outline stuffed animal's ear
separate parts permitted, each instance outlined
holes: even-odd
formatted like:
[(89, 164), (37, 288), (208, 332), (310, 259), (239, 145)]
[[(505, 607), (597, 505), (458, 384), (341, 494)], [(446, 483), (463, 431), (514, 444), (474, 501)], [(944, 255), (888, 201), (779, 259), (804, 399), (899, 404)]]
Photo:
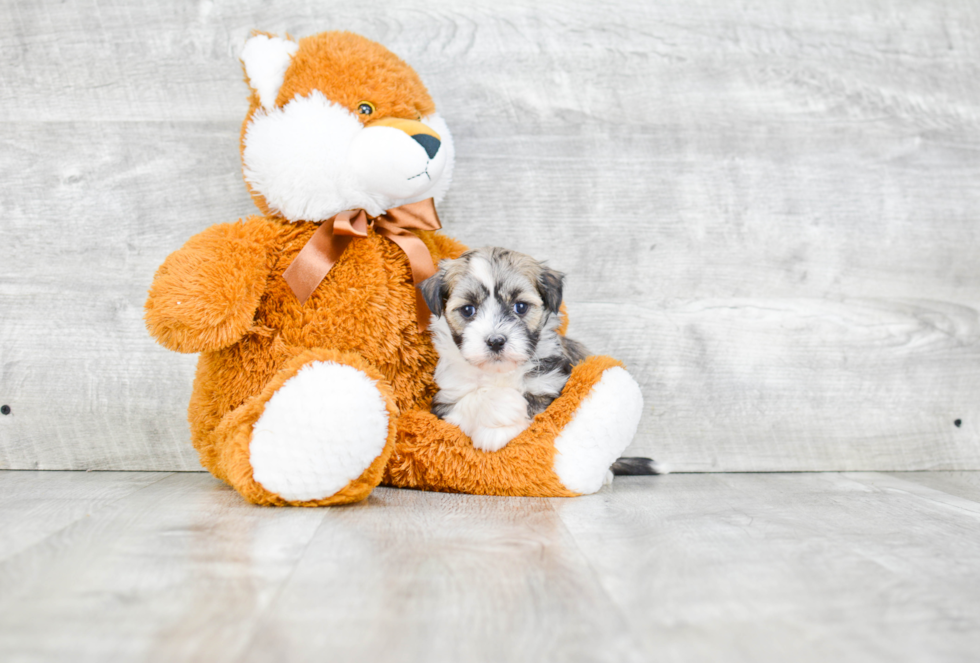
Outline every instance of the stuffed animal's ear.
[(440, 317), (443, 313), (446, 300), (448, 296), (448, 289), (444, 278), (445, 272), (441, 269), (436, 274), (418, 284), (418, 287), (422, 293), (424, 299), (433, 316)]
[(563, 284), (564, 274), (548, 267), (543, 267), (538, 279), (538, 291), (541, 296), (545, 306), (549, 311), (555, 314), (559, 312), (563, 296)]
[(298, 44), (292, 40), (263, 34), (256, 34), (247, 40), (241, 52), (240, 57), (250, 86), (258, 95), (262, 106), (268, 109), (272, 108), (284, 79), (284, 75), (292, 59), (298, 48)]

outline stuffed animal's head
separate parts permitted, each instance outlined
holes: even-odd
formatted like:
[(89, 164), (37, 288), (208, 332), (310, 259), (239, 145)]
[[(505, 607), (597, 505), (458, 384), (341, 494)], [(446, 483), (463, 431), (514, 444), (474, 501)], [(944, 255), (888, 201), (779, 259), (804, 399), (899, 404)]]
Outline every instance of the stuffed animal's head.
[(278, 215), (290, 221), (322, 221), (344, 210), (361, 208), (376, 216), (393, 207), (434, 197), (438, 201), (449, 186), (454, 158), (452, 137), (416, 72), (386, 48), (361, 36), (346, 32), (327, 32), (297, 40), (258, 33), (248, 40), (240, 56), (251, 91), (249, 112), (242, 128), (241, 145), (244, 178), (257, 205), (267, 214)]

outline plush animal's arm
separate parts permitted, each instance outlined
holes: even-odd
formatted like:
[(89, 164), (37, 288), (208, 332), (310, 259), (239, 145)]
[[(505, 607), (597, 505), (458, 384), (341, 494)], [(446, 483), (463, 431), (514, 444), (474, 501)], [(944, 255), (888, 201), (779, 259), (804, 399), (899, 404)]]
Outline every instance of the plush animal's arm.
[(561, 395), (542, 413), (536, 416), (530, 427), (499, 451), (486, 452), (475, 449), (467, 436), (458, 428), (423, 410), (406, 411), (398, 420), (398, 438), (385, 472), (384, 483), (394, 486), (427, 490), (489, 495), (557, 497), (593, 493), (601, 487), (609, 468), (633, 439), (642, 412), (643, 398), (638, 385), (618, 361), (609, 357), (590, 356), (575, 367)]
[(258, 216), (247, 221), (215, 225), (189, 239), (185, 245), (167, 258), (156, 273), (145, 306), (145, 320), (149, 331), (161, 344), (172, 350), (188, 353), (214, 351), (235, 343), (252, 327), (254, 315), (266, 285), (266, 280), (271, 268), (270, 246), (274, 246), (271, 226)]

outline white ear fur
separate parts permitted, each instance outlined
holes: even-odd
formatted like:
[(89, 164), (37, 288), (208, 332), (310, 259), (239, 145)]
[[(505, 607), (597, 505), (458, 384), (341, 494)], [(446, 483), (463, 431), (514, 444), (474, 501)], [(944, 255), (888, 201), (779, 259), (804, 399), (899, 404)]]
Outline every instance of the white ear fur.
[(258, 93), (261, 104), (267, 109), (272, 108), (284, 79), (284, 75), (298, 47), (297, 43), (287, 39), (262, 35), (256, 35), (248, 39), (240, 54), (240, 59), (244, 65), (250, 86)]

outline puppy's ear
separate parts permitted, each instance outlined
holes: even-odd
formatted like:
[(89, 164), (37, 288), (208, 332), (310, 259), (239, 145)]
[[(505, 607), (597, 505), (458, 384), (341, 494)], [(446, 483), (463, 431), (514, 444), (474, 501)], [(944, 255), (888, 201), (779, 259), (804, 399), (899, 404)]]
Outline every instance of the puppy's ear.
[(538, 278), (537, 288), (546, 308), (552, 313), (557, 314), (561, 306), (563, 295), (563, 284), (564, 274), (548, 267), (544, 267)]
[(421, 292), (425, 301), (433, 316), (439, 317), (443, 315), (445, 303), (448, 297), (448, 289), (445, 279), (445, 271), (441, 269), (435, 275), (423, 281), (417, 285)]

